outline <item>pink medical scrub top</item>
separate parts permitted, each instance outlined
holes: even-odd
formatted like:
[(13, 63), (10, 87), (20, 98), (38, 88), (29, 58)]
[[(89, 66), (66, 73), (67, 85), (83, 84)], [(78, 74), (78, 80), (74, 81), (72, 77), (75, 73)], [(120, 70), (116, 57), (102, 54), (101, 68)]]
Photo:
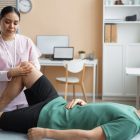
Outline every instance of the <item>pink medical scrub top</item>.
[[(3, 92), (7, 85), (8, 81), (10, 81), (7, 76), (7, 72), (13, 67), (19, 64), (24, 61), (31, 61), (37, 69), (40, 69), (40, 65), (38, 59), (39, 55), (40, 57), (40, 52), (37, 48), (32, 41), (32, 40), (27, 37), (22, 35), (16, 34), (15, 39), (12, 41), (7, 42), (9, 41), (4, 41), (0, 35), (0, 97), (2, 93)], [(22, 108), (23, 107), (28, 106), (25, 96), (23, 92), (23, 90), (13, 101), (8, 104), (8, 106), (2, 111), (7, 111), (14, 110), (18, 108)], [(11, 45), (11, 47), (9, 44), (12, 43), (12, 42), (14, 42), (12, 47), (12, 44)]]

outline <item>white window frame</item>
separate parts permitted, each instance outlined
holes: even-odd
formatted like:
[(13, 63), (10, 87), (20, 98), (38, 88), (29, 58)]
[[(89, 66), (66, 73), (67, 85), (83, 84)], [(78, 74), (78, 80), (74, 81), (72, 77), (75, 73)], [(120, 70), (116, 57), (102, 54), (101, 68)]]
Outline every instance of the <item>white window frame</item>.
[(18, 8), (18, 0), (0, 0), (0, 12), (4, 7), (8, 6), (12, 6), (16, 8)]

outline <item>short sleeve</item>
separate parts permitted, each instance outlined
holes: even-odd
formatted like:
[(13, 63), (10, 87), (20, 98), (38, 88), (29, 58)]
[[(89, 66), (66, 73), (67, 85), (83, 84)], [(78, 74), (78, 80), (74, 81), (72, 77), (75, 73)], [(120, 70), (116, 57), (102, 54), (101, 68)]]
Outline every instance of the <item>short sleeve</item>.
[(7, 74), (8, 71), (0, 71), (0, 81), (10, 81), (12, 79), (8, 79)]
[(30, 49), (29, 56), (29, 61), (31, 61), (35, 66), (36, 67), (39, 69), (40, 69), (39, 59), (38, 59), (41, 55), (41, 53), (39, 49), (37, 49), (37, 48), (33, 42), (31, 42), (33, 41), (29, 39), (29, 43), (31, 47)]

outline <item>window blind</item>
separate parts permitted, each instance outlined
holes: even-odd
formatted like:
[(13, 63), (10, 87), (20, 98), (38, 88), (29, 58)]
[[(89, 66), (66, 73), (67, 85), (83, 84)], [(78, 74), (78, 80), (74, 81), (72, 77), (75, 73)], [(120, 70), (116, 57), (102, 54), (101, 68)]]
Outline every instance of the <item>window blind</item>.
[(19, 0), (0, 0), (0, 12), (1, 10), (2, 9), (6, 6), (12, 6), (17, 8), (17, 1)]

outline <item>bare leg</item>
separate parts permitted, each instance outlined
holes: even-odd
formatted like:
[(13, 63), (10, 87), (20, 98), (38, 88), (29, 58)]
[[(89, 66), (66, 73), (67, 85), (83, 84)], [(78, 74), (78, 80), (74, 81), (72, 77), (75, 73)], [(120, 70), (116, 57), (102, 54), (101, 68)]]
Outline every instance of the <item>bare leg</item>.
[(32, 72), (26, 76), (23, 76), (22, 78), (24, 85), (26, 88), (30, 88), (42, 75), (42, 73), (38, 70), (35, 68), (33, 68)]
[(33, 66), (32, 71), (33, 72), (31, 72), (25, 76), (21, 76), (13, 78), (12, 81), (9, 82), (1, 97), (0, 98), (0, 111), (6, 107), (16, 96), (20, 94), (20, 93), (23, 89), (24, 86), (28, 87), (27, 88), (31, 87), (36, 80), (43, 74), (39, 71)]
[(0, 112), (0, 118), (1, 116), (3, 113), (4, 112)]
[(35, 140), (36, 138), (40, 139), (45, 138), (51, 138), (59, 140), (105, 140), (105, 135), (102, 128), (101, 127), (97, 127), (97, 128), (90, 130), (79, 130), (75, 129), (67, 130), (55, 130), (51, 129), (39, 128), (35, 128), (29, 129), (28, 134), (29, 140)]
[(15, 78), (13, 78), (12, 81), (9, 82), (6, 88), (2, 94), (2, 96), (0, 98), (0, 111), (6, 107), (10, 102), (12, 100), (22, 91), (23, 87), (24, 87), (22, 83), (22, 79), (19, 77)]

